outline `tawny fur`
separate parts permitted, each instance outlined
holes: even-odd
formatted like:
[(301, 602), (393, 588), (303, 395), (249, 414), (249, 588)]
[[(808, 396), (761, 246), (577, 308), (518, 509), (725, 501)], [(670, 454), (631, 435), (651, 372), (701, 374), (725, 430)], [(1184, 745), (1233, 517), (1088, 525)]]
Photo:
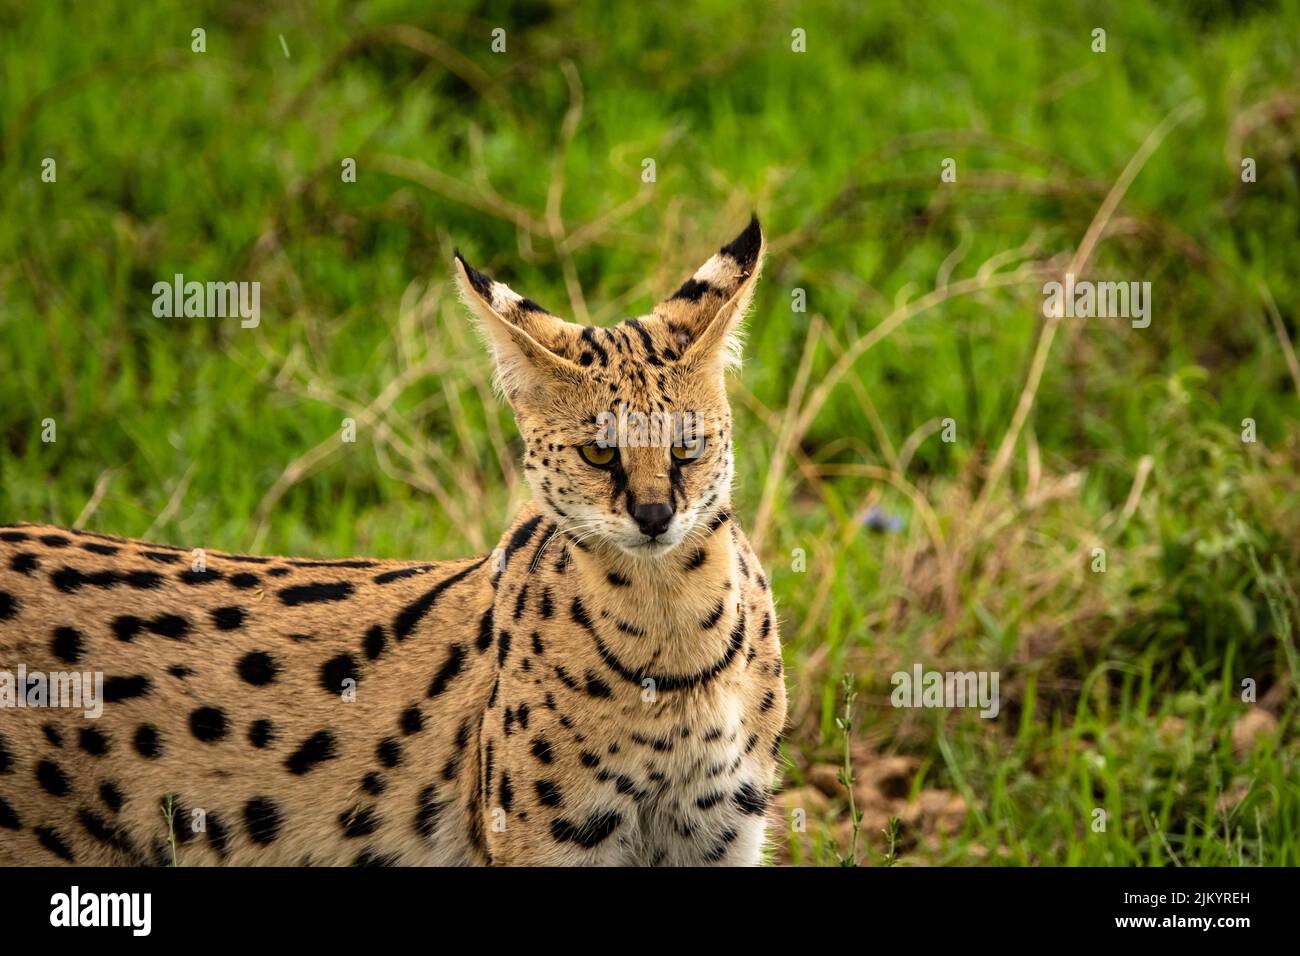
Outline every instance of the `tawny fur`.
[[(525, 470), (534, 496), (490, 556), (453, 562), (321, 561), (205, 553), (203, 570), (194, 570), (190, 550), (44, 526), (0, 528), (0, 672), (103, 672), (111, 696), (98, 720), (64, 708), (0, 709), (0, 864), (169, 864), (203, 864), (353, 864), (648, 865), (757, 864), (787, 701), (770, 583), (730, 513), (733, 431), (722, 375), (736, 359), (739, 322), (751, 298), (763, 251), (756, 220), (650, 315), (608, 329), (583, 329), (559, 319), (456, 259), (460, 286), (496, 353), (499, 378), (526, 441)], [(697, 414), (707, 442), (699, 459), (682, 463), (663, 447), (620, 447), (616, 469), (593, 468), (577, 449), (596, 440), (595, 416), (619, 408)], [(671, 502), (673, 520), (658, 542), (647, 544), (630, 513), (644, 502)]]

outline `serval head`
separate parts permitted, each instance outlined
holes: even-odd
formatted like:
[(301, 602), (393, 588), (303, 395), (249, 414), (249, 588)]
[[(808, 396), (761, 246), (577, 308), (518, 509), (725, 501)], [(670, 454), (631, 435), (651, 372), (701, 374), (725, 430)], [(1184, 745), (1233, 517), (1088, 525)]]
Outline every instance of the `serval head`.
[(583, 327), (563, 319), (473, 268), (457, 252), (456, 261), (463, 298), (478, 317), (495, 354), (498, 384), (511, 405), (526, 445), (524, 469), (537, 506), (582, 544), (641, 559), (659, 558), (693, 537), (702, 537), (712, 522), (729, 509), (733, 473), (732, 420), (724, 382), (725, 369), (740, 362), (740, 324), (753, 295), (766, 246), (756, 215), (741, 234), (724, 246), (651, 313), (607, 328)]

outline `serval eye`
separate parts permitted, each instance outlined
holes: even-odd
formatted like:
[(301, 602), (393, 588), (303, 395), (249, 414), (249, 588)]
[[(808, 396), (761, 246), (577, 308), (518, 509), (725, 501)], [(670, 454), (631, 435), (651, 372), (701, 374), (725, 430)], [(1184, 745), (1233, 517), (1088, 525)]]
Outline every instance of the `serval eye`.
[(587, 463), (596, 467), (608, 467), (617, 456), (617, 449), (612, 446), (603, 446), (599, 444), (579, 445), (580, 454)]
[(671, 450), (672, 456), (678, 462), (688, 463), (697, 460), (703, 453), (706, 443), (705, 438), (696, 438), (673, 445)]

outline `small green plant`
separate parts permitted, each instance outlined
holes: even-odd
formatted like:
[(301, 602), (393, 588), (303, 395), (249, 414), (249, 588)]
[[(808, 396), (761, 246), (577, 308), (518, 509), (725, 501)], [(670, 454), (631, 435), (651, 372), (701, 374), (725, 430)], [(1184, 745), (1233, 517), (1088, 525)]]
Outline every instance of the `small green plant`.
[(886, 840), (887, 848), (881, 859), (882, 866), (891, 867), (895, 865), (898, 860), (897, 843), (901, 827), (901, 821), (897, 816), (892, 816), (888, 819), (887, 826), (881, 830)]
[(841, 735), (843, 746), (843, 762), (838, 775), (838, 781), (847, 791), (851, 831), (849, 852), (838, 856), (840, 865), (844, 867), (855, 867), (859, 865), (858, 844), (861, 828), (862, 812), (856, 807), (851, 749), (853, 706), (857, 696), (853, 675), (844, 675), (842, 683), (843, 691), (843, 702), (841, 715), (835, 719)]
[(163, 816), (167, 824), (168, 834), (168, 841), (171, 852), (171, 866), (177, 867), (176, 843), (174, 825), (175, 808), (173, 795), (166, 793), (161, 806)]

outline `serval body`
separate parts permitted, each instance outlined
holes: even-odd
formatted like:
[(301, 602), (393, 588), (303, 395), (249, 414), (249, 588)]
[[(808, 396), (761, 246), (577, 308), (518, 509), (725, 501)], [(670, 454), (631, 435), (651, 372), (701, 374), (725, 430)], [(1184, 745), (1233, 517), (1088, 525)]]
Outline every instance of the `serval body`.
[[(0, 792), (0, 864), (170, 864), (205, 864), (751, 865), (759, 861), (786, 700), (771, 587), (730, 511), (733, 432), (723, 381), (762, 260), (763, 238), (756, 220), (651, 314), (604, 330), (571, 325), (456, 259), (462, 293), (494, 348), (500, 383), (521, 427), (532, 500), (487, 557), (438, 563), (362, 560), (321, 561), (203, 552), (45, 526), (0, 528), (0, 682)], [(72, 674), (88, 675), (80, 707), (54, 706)], [(673, 427), (638, 430), (637, 411)], [(103, 675), (96, 716), (93, 674)]]

